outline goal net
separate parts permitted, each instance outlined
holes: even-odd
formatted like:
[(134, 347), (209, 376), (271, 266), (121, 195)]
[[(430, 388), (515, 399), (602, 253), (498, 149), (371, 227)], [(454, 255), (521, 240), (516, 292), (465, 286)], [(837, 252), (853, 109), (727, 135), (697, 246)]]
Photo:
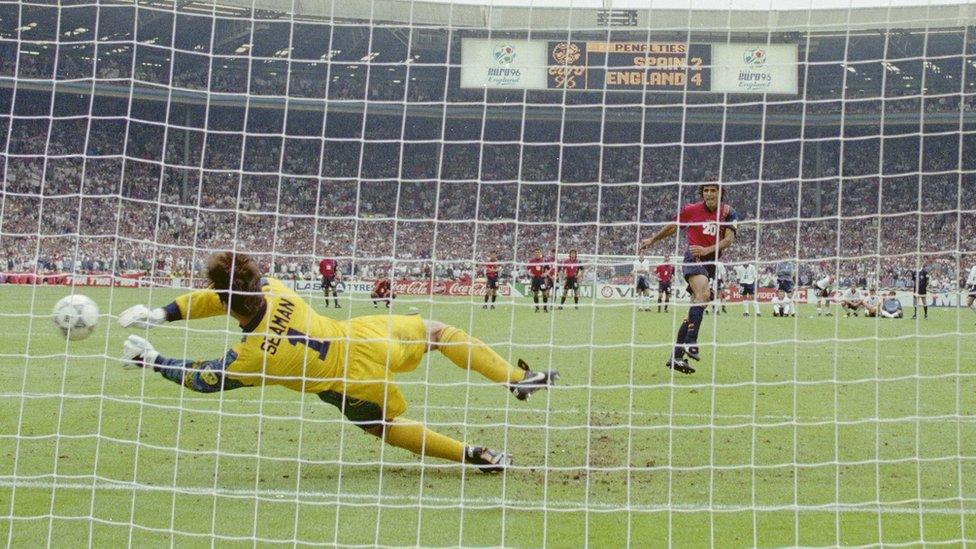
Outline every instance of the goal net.
[[(958, 2), (794, 3), (659, 6), (636, 2), (302, 2), (275, 0), (0, 2), (0, 386), (0, 545), (200, 545), (449, 546), (860, 546), (976, 543), (976, 315), (973, 308), (976, 256), (976, 44), (973, 5)], [(386, 444), (345, 417), (396, 416), (390, 391), (374, 402), (353, 391), (338, 410), (335, 392), (288, 390), (268, 370), (255, 377), (197, 375), (182, 388), (149, 368), (124, 369), (123, 345), (131, 335), (147, 338), (162, 357), (229, 371), (249, 337), (230, 315), (166, 323), (152, 330), (119, 327), (121, 313), (140, 303), (154, 310), (207, 285), (208, 258), (223, 251), (246, 253), (321, 316), (353, 325), (370, 315), (416, 327), (416, 314), (479, 338), (500, 357), (459, 369), (446, 348), (415, 355), (338, 357), (353, 384), (369, 368), (389, 369), (410, 419), (447, 438), (423, 438), (428, 455), (419, 458), (387, 423)], [(96, 302), (102, 319), (89, 339), (68, 341), (50, 320), (53, 304), (74, 293)], [(523, 402), (481, 372), (522, 360), (535, 372), (560, 371), (558, 383)], [(304, 344), (308, 358), (350, 339), (276, 333), (268, 316), (259, 362)], [(441, 442), (508, 454), (513, 462), (495, 475), (433, 454)], [(335, 292), (324, 294), (320, 261), (336, 261)], [(695, 346), (700, 361), (665, 364)], [(291, 371), (302, 389), (312, 357)], [(713, 244), (725, 248), (718, 265), (707, 257)]]

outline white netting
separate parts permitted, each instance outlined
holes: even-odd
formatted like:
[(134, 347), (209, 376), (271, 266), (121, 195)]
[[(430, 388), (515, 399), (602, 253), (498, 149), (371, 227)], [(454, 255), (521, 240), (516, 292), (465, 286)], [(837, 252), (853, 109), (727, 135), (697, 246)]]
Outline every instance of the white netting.
[[(0, 2), (0, 273), (0, 330), (0, 537), (10, 545), (271, 542), (332, 545), (890, 545), (972, 543), (976, 503), (976, 356), (966, 278), (976, 263), (975, 129), (976, 55), (971, 4), (742, 11), (513, 7), (407, 2), (342, 3), (62, 2)], [(118, 313), (134, 303), (166, 304), (186, 288), (200, 287), (207, 256), (227, 248), (247, 252), (326, 314), (341, 320), (381, 312), (369, 295), (375, 279), (388, 275), (398, 296), (393, 311), (443, 320), (482, 338), (507, 359), (526, 358), (535, 369), (561, 369), (562, 386), (523, 402), (431, 352), (415, 373), (398, 376), (413, 418), (446, 435), (514, 453), (516, 466), (497, 477), (378, 444), (317, 398), (270, 387), (198, 396), (154, 375), (121, 371)], [(689, 304), (681, 274), (685, 232), (650, 249), (650, 310), (658, 307), (655, 269), (668, 254), (678, 270), (667, 315), (643, 311), (634, 297), (637, 244), (671, 221), (705, 181), (720, 180), (739, 218), (736, 241), (724, 256), (725, 315), (707, 316), (702, 326), (702, 361), (693, 377), (677, 377), (663, 366)], [(537, 248), (563, 262), (574, 248), (582, 261), (579, 312), (567, 305), (550, 316), (535, 313), (525, 266)], [(180, 323), (151, 333), (165, 356), (213, 359), (239, 339), (230, 317), (207, 323)], [(842, 317), (839, 295), (820, 318), (814, 283), (829, 274), (838, 290), (895, 292), (907, 319), (887, 322)], [(68, 292), (90, 295), (105, 315), (95, 337), (67, 344), (50, 325), (50, 307)], [(769, 305), (783, 261), (793, 268), (798, 315), (773, 321)], [(338, 312), (319, 293), (318, 261), (335, 257), (343, 275)], [(760, 318), (740, 302), (744, 267), (756, 265)], [(502, 269), (498, 301), (484, 301), (484, 267), (493, 252)], [(929, 275), (927, 304), (914, 308), (913, 285), (921, 269)], [(549, 305), (559, 306), (564, 282), (558, 280)]]

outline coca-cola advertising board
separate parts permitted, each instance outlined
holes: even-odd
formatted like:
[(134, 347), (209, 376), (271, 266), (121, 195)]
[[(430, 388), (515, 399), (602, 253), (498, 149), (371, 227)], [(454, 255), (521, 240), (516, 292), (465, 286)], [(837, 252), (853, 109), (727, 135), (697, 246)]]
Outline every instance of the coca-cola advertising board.
[[(396, 280), (393, 285), (393, 291), (399, 295), (430, 295), (463, 297), (464, 296), (484, 296), (487, 292), (487, 284), (479, 281), (471, 282), (462, 282), (450, 280), (419, 281), (415, 280)], [(499, 285), (496, 292), (502, 296), (510, 296), (510, 288), (506, 285)]]
[[(394, 281), (393, 290), (397, 295), (427, 295), (450, 296), (484, 296), (487, 292), (487, 284), (481, 281), (463, 282), (448, 280), (411, 280), (402, 279)], [(368, 294), (372, 292), (373, 282), (352, 280), (339, 282), (337, 288), (338, 293)], [(316, 292), (321, 291), (321, 281), (298, 280), (293, 283), (293, 287), (298, 292)], [(498, 296), (511, 296), (511, 289), (508, 285), (500, 284), (497, 289)]]

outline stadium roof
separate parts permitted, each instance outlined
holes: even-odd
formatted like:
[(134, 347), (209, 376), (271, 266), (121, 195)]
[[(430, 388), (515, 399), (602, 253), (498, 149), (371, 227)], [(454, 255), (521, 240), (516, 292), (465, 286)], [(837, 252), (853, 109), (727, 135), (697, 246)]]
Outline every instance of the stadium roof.
[[(618, 28), (622, 30), (672, 30), (756, 32), (830, 31), (843, 32), (884, 28), (915, 29), (970, 26), (976, 22), (976, 3), (953, 0), (943, 0), (938, 4), (926, 4), (911, 0), (899, 0), (881, 5), (875, 0), (810, 0), (805, 4), (798, 0), (726, 0), (720, 9), (711, 8), (715, 3), (698, 0), (624, 0), (601, 2), (597, 0), (483, 0), (421, 0), (218, 0), (216, 7), (240, 8), (266, 10), (312, 18), (361, 20), (447, 27), (507, 30), (580, 30)], [(214, 9), (214, 1), (194, 0), (189, 5), (202, 12)], [(772, 10), (757, 6), (776, 6)]]

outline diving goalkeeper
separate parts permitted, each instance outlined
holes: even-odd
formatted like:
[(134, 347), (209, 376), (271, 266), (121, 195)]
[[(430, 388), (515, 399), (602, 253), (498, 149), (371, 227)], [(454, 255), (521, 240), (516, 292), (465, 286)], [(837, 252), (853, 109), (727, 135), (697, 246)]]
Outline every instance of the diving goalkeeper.
[(138, 366), (146, 366), (191, 390), (206, 393), (265, 384), (281, 385), (297, 391), (316, 393), (320, 399), (339, 408), (352, 423), (392, 445), (423, 455), (476, 465), (483, 471), (500, 471), (513, 462), (509, 453), (466, 444), (427, 428), (422, 424), (402, 417), (408, 406), (394, 380), (395, 374), (415, 370), (426, 351), (436, 349), (459, 367), (472, 370), (497, 383), (505, 385), (520, 401), (555, 383), (559, 376), (557, 371), (532, 372), (521, 359), (517, 369), (481, 341), (455, 327), (416, 316), (389, 315), (360, 317), (341, 322), (317, 314), (301, 297), (274, 278), (263, 278), (256, 263), (244, 253), (223, 252), (212, 255), (205, 270), (211, 288), (184, 294), (164, 307), (150, 310), (144, 305), (133, 306), (119, 315), (120, 326), (144, 329), (167, 322), (230, 314), (240, 325), (244, 337), (221, 358), (202, 361), (162, 357), (142, 336), (130, 335), (123, 346), (123, 359)]

